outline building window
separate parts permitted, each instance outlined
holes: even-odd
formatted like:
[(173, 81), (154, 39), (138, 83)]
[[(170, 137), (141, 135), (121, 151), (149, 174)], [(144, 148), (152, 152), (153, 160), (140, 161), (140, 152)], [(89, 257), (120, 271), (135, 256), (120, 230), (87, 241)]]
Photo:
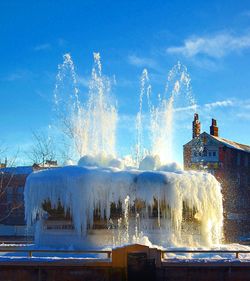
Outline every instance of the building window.
[(209, 157), (213, 156), (212, 155), (211, 151), (210, 153), (209, 151)]
[(22, 201), (23, 199), (24, 191), (24, 187), (22, 186), (18, 186), (17, 191), (17, 192), (16, 196), (18, 201)]
[(244, 178), (244, 187), (247, 187), (248, 185), (248, 176), (246, 175), (245, 174), (243, 180)]
[(240, 173), (237, 173), (237, 184), (240, 185), (241, 185), (241, 178)]
[(216, 156), (216, 152), (214, 150), (213, 152), (213, 156)]
[(245, 158), (245, 163), (244, 161), (245, 167), (248, 167), (248, 155), (246, 155)]
[(8, 186), (6, 190), (7, 203), (10, 204), (12, 203), (13, 199), (13, 187)]
[(237, 165), (240, 166), (240, 159), (241, 161), (240, 157), (241, 159), (240, 154), (238, 151), (237, 156)]

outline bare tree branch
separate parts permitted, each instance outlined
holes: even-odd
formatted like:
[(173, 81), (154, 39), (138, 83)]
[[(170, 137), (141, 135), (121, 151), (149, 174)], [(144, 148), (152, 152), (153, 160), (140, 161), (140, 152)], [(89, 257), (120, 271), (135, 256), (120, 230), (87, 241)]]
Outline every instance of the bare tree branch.
[[(14, 165), (16, 161), (19, 151), (18, 151), (13, 159), (11, 159), (9, 163), (5, 162), (6, 167), (1, 169), (0, 172), (0, 203), (4, 203), (5, 198), (3, 197), (6, 197), (8, 188), (14, 188), (10, 185), (14, 179), (15, 174)], [(23, 202), (18, 202), (12, 201), (9, 208), (7, 213), (3, 214), (0, 213), (0, 222), (4, 221), (6, 219), (12, 214), (14, 210), (21, 208), (23, 206)], [(5, 147), (1, 146), (0, 151), (0, 159), (7, 150)], [(6, 205), (7, 201), (5, 201)]]
[(8, 218), (14, 211), (15, 210), (21, 208), (23, 205), (24, 204), (20, 202), (19, 204), (12, 206), (13, 207), (9, 209), (9, 211), (5, 216), (1, 217), (0, 218), (0, 223)]
[(28, 154), (28, 156), (33, 162), (34, 163), (45, 166), (46, 161), (50, 161), (55, 160), (56, 155), (54, 142), (52, 138), (47, 136), (43, 133), (32, 132), (33, 138), (33, 142), (34, 142)]

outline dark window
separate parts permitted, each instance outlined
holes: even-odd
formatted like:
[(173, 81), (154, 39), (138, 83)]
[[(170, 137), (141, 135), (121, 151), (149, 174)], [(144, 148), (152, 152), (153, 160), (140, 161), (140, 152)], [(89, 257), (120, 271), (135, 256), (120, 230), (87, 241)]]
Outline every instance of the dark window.
[(237, 154), (237, 165), (240, 166), (241, 156), (239, 152)]
[(241, 185), (241, 177), (240, 173), (237, 173), (237, 181), (238, 185)]
[(248, 176), (246, 174), (244, 177), (244, 186), (247, 187), (248, 183)]
[(245, 158), (245, 167), (249, 166), (248, 165), (248, 155), (246, 155)]
[(214, 156), (216, 156), (216, 152), (214, 150), (213, 155)]

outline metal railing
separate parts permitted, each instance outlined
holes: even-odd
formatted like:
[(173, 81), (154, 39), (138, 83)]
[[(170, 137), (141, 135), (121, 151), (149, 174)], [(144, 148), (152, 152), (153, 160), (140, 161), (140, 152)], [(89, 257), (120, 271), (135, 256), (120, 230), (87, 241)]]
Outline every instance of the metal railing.
[[(109, 260), (112, 256), (112, 250), (57, 250), (47, 249), (49, 250), (43, 249), (18, 249), (14, 246), (7, 246), (5, 247), (1, 246), (0, 249), (0, 253), (26, 253), (28, 257), (34, 257), (35, 252), (36, 253), (40, 253), (55, 254), (53, 255), (60, 254), (105, 254)], [(234, 254), (236, 259), (238, 259), (240, 254), (250, 254), (250, 250), (174, 250), (169, 249), (167, 250), (162, 250), (161, 253), (161, 257), (163, 260), (169, 258), (166, 258), (166, 254), (171, 253), (178, 254), (193, 254), (197, 253), (204, 254), (204, 253), (209, 254), (214, 254), (218, 253), (225, 254)], [(197, 259), (203, 259), (198, 257), (197, 257)]]
[(8, 244), (17, 245), (17, 246), (21, 244), (34, 244), (34, 240), (19, 240), (21, 241), (13, 240), (8, 240), (4, 241), (0, 240), (0, 246), (5, 245), (5, 244), (8, 245)]
[(34, 257), (33, 253), (37, 253), (60, 254), (106, 254), (107, 256), (107, 258), (111, 258), (112, 252), (113, 251), (105, 250), (54, 250), (36, 249), (20, 249), (12, 248), (11, 246), (9, 247), (1, 247), (0, 249), (0, 253), (27, 253), (28, 255), (28, 257)]
[(250, 251), (248, 250), (163, 250), (161, 251), (162, 257), (162, 259), (165, 259), (165, 254), (170, 253), (202, 253), (213, 254), (217, 253), (228, 254), (235, 254), (235, 258), (237, 259), (239, 258), (239, 254), (250, 254)]

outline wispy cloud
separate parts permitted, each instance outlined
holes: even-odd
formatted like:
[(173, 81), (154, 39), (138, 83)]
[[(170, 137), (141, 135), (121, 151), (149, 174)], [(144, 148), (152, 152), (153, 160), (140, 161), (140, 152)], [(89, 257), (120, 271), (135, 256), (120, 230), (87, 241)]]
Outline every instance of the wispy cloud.
[(135, 132), (135, 128), (136, 116), (131, 114), (119, 114), (118, 122), (120, 130), (121, 129), (126, 129), (131, 132)]
[(23, 76), (23, 73), (19, 72), (15, 72), (17, 73), (12, 73), (8, 75), (5, 77), (4, 78), (5, 81), (10, 81), (10, 82), (18, 80), (23, 78), (24, 74)]
[(241, 16), (250, 17), (250, 10), (246, 10), (242, 12), (241, 15)]
[(90, 76), (89, 78), (82, 76), (78, 76), (77, 79), (77, 83), (78, 81), (79, 85), (83, 86), (84, 88), (88, 88), (89, 86), (90, 80)]
[(42, 51), (51, 49), (51, 44), (47, 43), (43, 43), (45, 44), (41, 44), (34, 47), (34, 51)]
[(227, 100), (216, 101), (211, 103), (207, 103), (203, 105), (200, 105), (196, 104), (184, 107), (175, 108), (174, 110), (177, 112), (184, 111), (196, 110), (198, 109), (200, 110), (201, 108), (209, 110), (216, 108), (227, 107), (233, 106), (239, 103), (231, 99), (225, 99)]
[(33, 47), (33, 50), (36, 51), (47, 51), (52, 49), (53, 48), (63, 48), (67, 46), (68, 42), (63, 38), (58, 38), (58, 39), (51, 41), (53, 42), (48, 42), (40, 44), (37, 45)]
[(186, 112), (195, 110), (199, 107), (197, 106), (199, 105), (195, 104), (193, 105), (192, 105), (184, 107), (179, 107), (174, 109), (175, 112)]
[(210, 103), (205, 104), (204, 107), (208, 109), (212, 109), (216, 107), (227, 107), (234, 106), (234, 102), (232, 100), (228, 99), (226, 100), (218, 101)]
[(5, 76), (1, 78), (1, 80), (11, 82), (19, 80), (25, 80), (30, 78), (34, 76), (34, 75), (31, 71), (24, 69), (22, 70), (17, 70), (12, 73), (10, 73)]
[(250, 120), (250, 113), (248, 112), (244, 112), (242, 113), (238, 113), (237, 116), (238, 118), (246, 120)]
[(156, 62), (152, 59), (151, 58), (141, 57), (134, 55), (129, 55), (128, 58), (128, 63), (135, 66), (140, 67), (145, 67), (156, 68), (157, 66)]
[(179, 54), (189, 58), (195, 57), (199, 55), (204, 55), (213, 58), (221, 58), (233, 52), (239, 52), (246, 49), (250, 49), (250, 33), (238, 36), (232, 34), (227, 32), (221, 32), (216, 34), (207, 36), (193, 36), (185, 39), (183, 45), (179, 46), (175, 46), (167, 48), (167, 53), (172, 54)]
[[(185, 114), (189, 114), (194, 112), (195, 111), (199, 112), (203, 111), (206, 112), (210, 112), (213, 110), (219, 109), (220, 108), (239, 107), (243, 108), (243, 106), (242, 101), (240, 101), (232, 99), (225, 99), (227, 100), (222, 100), (204, 104), (202, 105), (196, 104), (184, 107), (179, 107), (174, 109), (175, 112), (181, 112)], [(242, 104), (241, 106), (239, 105)]]
[(61, 47), (65, 47), (67, 45), (67, 41), (65, 39), (61, 38), (59, 38), (57, 44), (58, 42), (58, 46)]

